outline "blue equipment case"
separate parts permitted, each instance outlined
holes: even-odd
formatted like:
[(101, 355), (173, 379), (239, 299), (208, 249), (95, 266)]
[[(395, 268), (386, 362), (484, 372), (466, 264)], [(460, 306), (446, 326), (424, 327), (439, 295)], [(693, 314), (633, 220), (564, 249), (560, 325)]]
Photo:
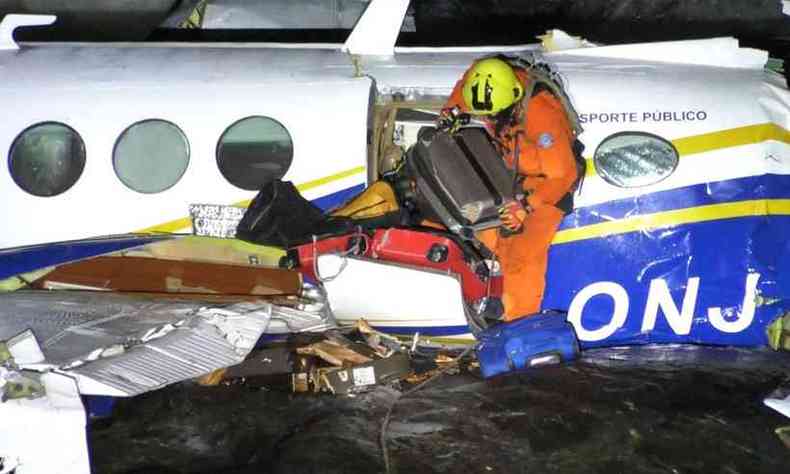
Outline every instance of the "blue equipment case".
[(579, 352), (579, 345), (572, 325), (566, 321), (566, 314), (558, 312), (549, 312), (506, 323), (499, 324), (478, 334), (477, 354), (483, 376), (487, 378), (503, 373), (550, 363), (566, 362), (575, 359)]

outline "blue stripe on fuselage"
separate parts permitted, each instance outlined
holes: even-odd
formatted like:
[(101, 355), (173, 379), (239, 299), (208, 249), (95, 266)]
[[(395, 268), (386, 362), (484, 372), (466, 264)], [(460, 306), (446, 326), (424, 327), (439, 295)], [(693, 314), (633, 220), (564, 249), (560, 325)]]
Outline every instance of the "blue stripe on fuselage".
[(129, 237), (74, 241), (44, 244), (28, 247), (0, 250), (0, 280), (16, 275), (37, 270), (51, 266), (84, 259), (144, 245), (152, 242), (169, 238), (161, 236), (131, 236)]
[[(82, 240), (36, 245), (34, 246), (0, 250), (0, 280), (16, 275), (33, 271), (44, 268), (115, 252), (144, 245), (158, 240), (175, 237), (177, 233), (171, 236), (153, 235), (135, 235), (135, 236), (101, 239)], [(321, 197), (311, 201), (318, 207), (325, 211), (333, 208), (343, 203), (366, 188), (363, 183)]]
[(412, 326), (374, 326), (374, 329), (386, 333), (402, 335), (410, 335), (418, 333), (422, 336), (431, 336), (435, 337), (446, 336), (456, 336), (471, 333), (471, 329), (466, 325), (462, 325), (458, 326)]
[(790, 199), (790, 175), (764, 175), (707, 183), (661, 191), (646, 194), (579, 208), (563, 220), (560, 226), (560, 230), (613, 221), (625, 218), (667, 211), (729, 202), (758, 199)]

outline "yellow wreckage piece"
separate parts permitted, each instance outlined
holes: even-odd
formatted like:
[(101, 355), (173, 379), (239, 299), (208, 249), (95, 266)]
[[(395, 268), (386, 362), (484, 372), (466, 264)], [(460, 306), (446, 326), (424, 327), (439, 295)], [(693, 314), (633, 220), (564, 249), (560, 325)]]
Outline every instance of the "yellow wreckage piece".
[(186, 19), (183, 20), (178, 26), (179, 28), (186, 29), (201, 29), (205, 13), (207, 2), (207, 0), (201, 0), (194, 8)]
[(346, 217), (354, 219), (365, 219), (379, 217), (399, 210), (397, 199), (393, 189), (387, 182), (381, 181), (377, 181), (370, 186), (364, 191), (343, 206), (332, 213), (333, 217)]
[(153, 243), (140, 247), (122, 251), (116, 254), (131, 257), (145, 257), (162, 259), (251, 266), (270, 267), (277, 267), (280, 258), (285, 255), (285, 251), (278, 248), (258, 245), (235, 239), (231, 239), (197, 236), (192, 235)]

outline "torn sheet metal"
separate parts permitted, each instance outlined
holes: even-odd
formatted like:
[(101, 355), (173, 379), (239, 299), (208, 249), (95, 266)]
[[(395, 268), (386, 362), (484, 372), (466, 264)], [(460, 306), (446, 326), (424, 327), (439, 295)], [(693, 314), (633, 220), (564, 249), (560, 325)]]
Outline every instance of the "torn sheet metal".
[(18, 399), (0, 403), (0, 418), (2, 425), (0, 432), (0, 456), (6, 469), (17, 464), (16, 470), (0, 471), (18, 474), (38, 474), (51, 473), (74, 474), (87, 474), (91, 473), (86, 434), (86, 415), (76, 382), (70, 377), (53, 373), (46, 373), (40, 376), (46, 395), (35, 399)]
[(320, 332), (337, 327), (333, 314), (328, 303), (318, 303), (300, 304), (296, 308), (292, 308), (285, 306), (277, 306), (272, 310), (271, 322), (266, 334), (279, 334), (303, 332)]
[(87, 395), (133, 396), (160, 388), (171, 383), (200, 376), (220, 368), (241, 363), (269, 324), (272, 306), (268, 304), (254, 306), (246, 302), (225, 308), (201, 310), (188, 320), (159, 337), (125, 349), (120, 353), (88, 361), (75, 367), (66, 369), (66, 373), (77, 375), (81, 393)]
[(0, 340), (15, 336), (26, 329), (31, 329), (40, 339), (46, 363), (78, 378), (82, 395), (131, 396), (159, 388), (174, 382), (199, 376), (217, 369), (237, 364), (243, 360), (263, 333), (273, 326), (275, 332), (296, 332), (336, 326), (326, 305), (320, 306), (317, 312), (286, 307), (263, 302), (223, 304), (121, 295), (109, 293), (20, 291), (0, 297)]
[(0, 295), (0, 340), (8, 339), (28, 329), (35, 334), (47, 361), (56, 366), (65, 365), (85, 357), (97, 348), (123, 345), (128, 340), (144, 336), (148, 330), (187, 319), (208, 303), (197, 301), (188, 301), (115, 294), (107, 292), (57, 292), (20, 290), (15, 292)]

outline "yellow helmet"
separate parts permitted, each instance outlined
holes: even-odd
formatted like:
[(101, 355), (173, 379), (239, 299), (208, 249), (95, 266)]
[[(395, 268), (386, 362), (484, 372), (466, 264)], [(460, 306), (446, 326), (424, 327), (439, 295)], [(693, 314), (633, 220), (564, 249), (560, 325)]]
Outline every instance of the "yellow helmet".
[(505, 109), (521, 99), (524, 93), (524, 89), (510, 64), (500, 58), (489, 58), (480, 60), (474, 64), (468, 73), (462, 90), (463, 98), (471, 114), (480, 115), (490, 115), (495, 114)]

